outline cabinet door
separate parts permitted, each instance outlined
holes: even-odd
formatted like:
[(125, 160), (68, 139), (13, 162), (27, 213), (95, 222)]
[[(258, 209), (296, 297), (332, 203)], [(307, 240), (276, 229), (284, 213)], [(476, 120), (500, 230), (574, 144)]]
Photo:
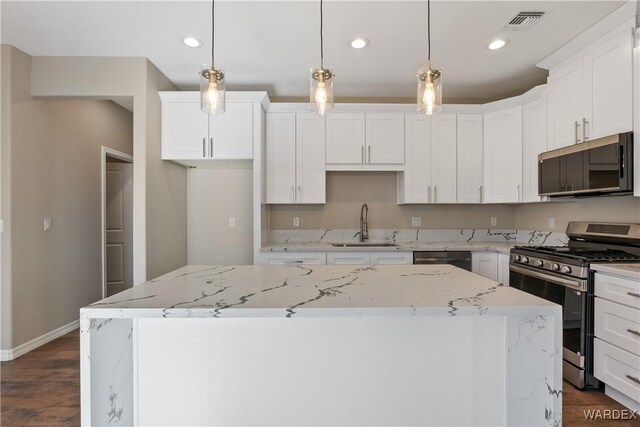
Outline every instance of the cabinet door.
[(406, 114), (405, 119), (406, 139), (405, 143), (406, 153), (406, 159), (404, 172), (399, 173), (399, 185), (398, 192), (403, 194), (400, 197), (400, 203), (430, 203), (429, 198), (431, 191), (431, 185), (430, 178), (431, 174), (429, 158), (431, 149), (430, 146), (431, 122), (429, 118), (424, 115), (416, 114)]
[(326, 162), (332, 164), (360, 164), (365, 162), (365, 118), (364, 114), (354, 114), (332, 113), (326, 117)]
[(523, 110), (523, 190), (522, 202), (535, 202), (543, 199), (539, 196), (538, 181), (538, 155), (548, 150), (547, 141), (547, 96), (545, 94), (540, 97), (524, 105)]
[(488, 203), (511, 203), (520, 201), (522, 176), (522, 106), (491, 113), (485, 114), (484, 119), (484, 201)]
[(366, 265), (371, 264), (370, 258), (370, 254), (366, 252), (327, 252), (327, 265)]
[(431, 121), (431, 154), (430, 158), (431, 168), (431, 180), (433, 187), (433, 203), (456, 203), (457, 197), (457, 127), (455, 114), (442, 114), (432, 116)]
[(458, 203), (482, 203), (483, 161), (483, 116), (480, 114), (459, 114), (457, 117), (457, 167)]
[(208, 136), (208, 124), (209, 116), (200, 110), (200, 103), (181, 103), (167, 102), (162, 104), (162, 158), (166, 160), (193, 160), (207, 158), (209, 147)]
[(633, 35), (631, 30), (625, 30), (624, 32), (596, 47), (586, 54), (584, 59), (585, 83), (585, 115), (587, 122), (584, 130), (585, 140), (603, 137), (618, 133), (627, 132), (633, 130)]
[(413, 264), (413, 252), (371, 252), (370, 255), (371, 260), (371, 264), (378, 265), (408, 265)]
[(267, 136), (266, 141), (266, 178), (267, 182), (266, 203), (272, 204), (281, 203), (287, 204), (295, 202), (296, 157), (296, 115), (292, 113), (268, 113), (266, 121)]
[(583, 59), (580, 58), (560, 68), (552, 70), (548, 78), (548, 85), (549, 89), (548, 96), (548, 118), (549, 122), (548, 131), (548, 137), (549, 149), (555, 149), (572, 145), (582, 140), (582, 125), (584, 97), (583, 72)]
[(261, 256), (261, 264), (280, 265), (322, 265), (326, 264), (326, 252), (312, 252), (306, 253), (300, 252), (298, 253), (291, 253), (287, 254), (279, 253), (263, 253)]
[(316, 114), (308, 113), (296, 115), (296, 194), (298, 203), (325, 203), (325, 176), (326, 172), (325, 153), (325, 117)]
[(212, 138), (213, 152), (209, 155), (214, 159), (253, 159), (253, 103), (227, 103), (225, 113), (217, 115), (211, 115), (210, 139)]
[(497, 281), (505, 286), (510, 286), (509, 277), (510, 271), (509, 273), (509, 268), (510, 256), (507, 254), (497, 254)]
[(497, 273), (498, 265), (497, 254), (494, 252), (473, 252), (472, 255), (472, 272), (495, 281), (497, 280)]
[(377, 164), (400, 164), (404, 163), (404, 114), (366, 114), (366, 163)]

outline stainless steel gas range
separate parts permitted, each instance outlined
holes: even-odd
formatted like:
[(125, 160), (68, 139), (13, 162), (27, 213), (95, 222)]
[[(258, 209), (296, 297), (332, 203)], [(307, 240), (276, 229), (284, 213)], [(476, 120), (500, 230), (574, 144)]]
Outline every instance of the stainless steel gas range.
[(593, 375), (593, 345), (594, 295), (593, 282), (594, 274), (590, 267), (593, 263), (624, 262), (640, 262), (640, 224), (619, 224), (576, 222), (570, 222), (566, 231), (570, 241), (566, 247), (546, 247), (516, 246), (511, 252), (509, 281), (511, 286), (563, 306), (563, 377), (579, 388), (599, 387), (599, 382)]

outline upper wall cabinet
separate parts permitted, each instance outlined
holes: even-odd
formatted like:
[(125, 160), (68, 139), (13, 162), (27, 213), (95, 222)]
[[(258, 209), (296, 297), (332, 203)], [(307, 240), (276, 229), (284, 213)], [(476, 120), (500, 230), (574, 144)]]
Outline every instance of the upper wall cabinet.
[(612, 33), (588, 48), (579, 55), (552, 69), (548, 79), (549, 90), (548, 109), (548, 139), (549, 149), (555, 149), (618, 133), (631, 131), (633, 127), (632, 75), (633, 71), (633, 32), (629, 29)]
[(483, 118), (482, 114), (458, 114), (457, 119), (457, 184), (458, 188), (457, 201), (460, 203), (482, 203), (483, 183)]
[(161, 92), (162, 102), (162, 159), (166, 160), (187, 161), (202, 160), (253, 159), (254, 126), (254, 102), (227, 102), (225, 113), (217, 115), (210, 115), (200, 111), (199, 92)]
[(523, 163), (522, 202), (537, 202), (545, 199), (538, 195), (538, 155), (548, 150), (547, 137), (547, 96), (546, 93), (527, 103), (523, 107)]
[(456, 154), (456, 142), (457, 136), (456, 115), (450, 114), (441, 114), (430, 118), (424, 115), (414, 114), (407, 114), (405, 118), (406, 144), (406, 159), (404, 172), (398, 175), (398, 203), (456, 203), (457, 199)]
[(266, 178), (267, 182), (266, 203), (273, 204), (293, 204), (297, 203), (314, 204), (321, 204), (325, 202), (325, 121), (323, 116), (310, 113), (268, 113), (267, 118), (266, 164)]
[(490, 113), (484, 114), (484, 188), (483, 201), (487, 203), (513, 203), (521, 201), (522, 166), (522, 107), (517, 107)]
[(333, 113), (326, 116), (326, 144), (327, 170), (402, 170), (404, 162), (404, 114), (371, 114)]

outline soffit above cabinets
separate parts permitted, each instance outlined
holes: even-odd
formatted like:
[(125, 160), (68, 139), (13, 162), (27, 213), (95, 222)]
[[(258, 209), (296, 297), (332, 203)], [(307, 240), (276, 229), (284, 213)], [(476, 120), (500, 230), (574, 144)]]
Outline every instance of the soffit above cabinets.
[[(445, 102), (482, 103), (519, 94), (545, 81), (547, 73), (535, 64), (627, 2), (614, 1), (437, 1), (432, 4), (432, 56), (435, 65), (444, 70)], [(1, 42), (11, 44), (34, 56), (146, 56), (182, 90), (197, 89), (199, 66), (210, 60), (210, 3), (206, 1), (142, 2), (42, 2), (2, 1)], [(336, 96), (342, 101), (401, 99), (405, 102), (415, 96), (415, 71), (426, 62), (426, 1), (331, 1), (325, 3), (325, 64), (333, 66), (336, 73)], [(318, 3), (311, 1), (224, 1), (216, 4), (216, 59), (226, 73), (228, 90), (266, 90), (272, 98), (298, 100), (308, 96), (308, 70), (319, 62), (319, 38)], [(505, 26), (519, 11), (544, 10), (545, 16), (535, 26), (521, 31), (509, 31)], [(371, 43), (366, 49), (354, 50), (347, 43), (355, 36), (366, 36)], [(485, 49), (488, 43), (499, 37), (509, 39), (508, 46), (494, 53)], [(188, 48), (181, 41), (186, 36), (196, 37), (204, 43), (201, 48)]]

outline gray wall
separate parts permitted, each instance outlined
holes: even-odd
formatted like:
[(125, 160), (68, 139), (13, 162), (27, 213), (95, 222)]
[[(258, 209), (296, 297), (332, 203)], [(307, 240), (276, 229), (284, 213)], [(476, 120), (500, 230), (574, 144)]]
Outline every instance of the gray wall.
[[(3, 348), (17, 346), (77, 319), (79, 308), (101, 298), (101, 145), (131, 154), (133, 150), (133, 114), (110, 101), (36, 99), (31, 97), (31, 57), (14, 48), (5, 48), (11, 51), (11, 93), (10, 170), (11, 192), (9, 203), (11, 213), (8, 228), (11, 233), (11, 316), (13, 326), (11, 344), (3, 341)], [(51, 232), (43, 232), (43, 218), (52, 218), (53, 228)]]

